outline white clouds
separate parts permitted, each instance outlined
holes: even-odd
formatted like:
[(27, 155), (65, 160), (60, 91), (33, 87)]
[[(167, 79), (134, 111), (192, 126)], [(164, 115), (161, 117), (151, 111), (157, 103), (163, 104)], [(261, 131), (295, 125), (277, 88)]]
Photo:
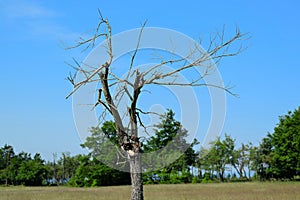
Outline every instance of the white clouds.
[(17, 1), (11, 0), (13, 1), (8, 1), (5, 3), (2, 2), (1, 9), (8, 18), (31, 18), (31, 19), (35, 18), (39, 18), (52, 17), (57, 16), (57, 13), (39, 5), (24, 1)]
[(33, 22), (28, 25), (28, 30), (30, 30), (31, 36), (32, 34), (35, 38), (40, 36), (48, 38), (51, 37), (54, 39), (65, 41), (75, 41), (79, 34), (71, 32), (70, 30), (63, 26), (59, 24), (55, 23), (45, 23), (47, 24), (40, 22)]
[(64, 15), (58, 12), (41, 5), (38, 1), (20, 0), (10, 0), (5, 1), (0, 1), (0, 14), (4, 25), (2, 25), (8, 32), (11, 31), (22, 33), (20, 37), (39, 39), (52, 39), (56, 40), (60, 39), (64, 41), (66, 40), (70, 40), (74, 41), (76, 37), (77, 33), (74, 33), (67, 28), (63, 23), (64, 22), (62, 18)]

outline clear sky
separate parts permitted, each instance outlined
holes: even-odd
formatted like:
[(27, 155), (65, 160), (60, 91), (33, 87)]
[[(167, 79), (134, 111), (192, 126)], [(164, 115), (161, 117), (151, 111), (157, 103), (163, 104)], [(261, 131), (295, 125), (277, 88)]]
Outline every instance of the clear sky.
[(1, 60), (0, 73), (0, 145), (9, 144), (14, 146), (16, 151), (39, 152), (46, 158), (50, 159), (53, 152), (59, 153), (68, 151), (74, 154), (83, 152), (73, 119), (72, 112), (72, 101), (64, 98), (72, 88), (65, 78), (71, 69), (63, 62), (70, 61), (72, 57), (85, 58), (85, 53), (81, 54), (79, 50), (67, 51), (63, 49), (61, 41), (71, 44), (81, 34), (96, 27), (98, 20), (97, 8), (101, 9), (103, 15), (110, 20), (114, 34), (133, 28), (138, 28), (143, 21), (148, 20), (147, 26), (162, 27), (176, 30), (196, 39), (200, 36), (204, 39), (208, 39), (209, 34), (225, 26), (228, 34), (232, 34), (236, 26), (240, 27), (242, 32), (250, 32), (252, 38), (246, 42), (248, 49), (237, 57), (226, 59), (220, 64), (220, 71), (225, 82), (237, 86), (232, 90), (239, 95), (239, 99), (228, 95), (227, 100), (227, 115), (225, 124), (222, 134), (227, 133), (236, 138), (237, 143), (250, 141), (256, 144), (269, 132), (271, 132), (278, 121), (278, 116), (286, 114), (288, 110), (293, 110), (300, 106), (300, 70), (299, 66), (300, 28), (300, 4), (298, 0), (281, 1), (277, 0), (267, 1), (237, 1), (233, 0), (223, 1), (207, 1), (197, 0), (175, 1), (122, 1), (110, 0), (72, 1), (4, 0), (0, 0), (0, 56)]

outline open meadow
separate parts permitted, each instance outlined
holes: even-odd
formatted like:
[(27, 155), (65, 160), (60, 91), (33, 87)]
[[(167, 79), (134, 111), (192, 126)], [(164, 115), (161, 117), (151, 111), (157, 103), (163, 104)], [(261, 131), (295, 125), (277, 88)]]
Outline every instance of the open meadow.
[[(300, 182), (294, 182), (262, 183), (254, 182), (252, 183), (236, 183), (214, 184), (192, 184), (170, 185), (146, 185), (144, 188), (145, 200), (153, 200), (151, 199), (159, 200), (217, 200), (221, 199), (232, 200), (248, 200), (252, 199), (267, 200), (281, 200), (285, 199), (292, 200), (300, 200)], [(129, 199), (130, 195), (130, 186), (118, 186), (114, 187), (79, 188), (63, 187), (0, 187), (0, 200), (78, 200), (112, 200)]]

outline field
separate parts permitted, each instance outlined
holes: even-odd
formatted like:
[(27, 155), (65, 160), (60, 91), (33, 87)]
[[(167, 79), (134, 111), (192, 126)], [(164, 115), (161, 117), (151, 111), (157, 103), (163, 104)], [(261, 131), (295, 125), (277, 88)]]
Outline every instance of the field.
[[(231, 200), (238, 200), (242, 199), (245, 200), (255, 199), (264, 200), (281, 200), (285, 199), (292, 200), (300, 200), (300, 183), (298, 182), (292, 183), (282, 182), (280, 183), (236, 183), (214, 184), (196, 184), (174, 185), (147, 185), (144, 189), (145, 199), (148, 200), (203, 200), (218, 200), (222, 199)], [(0, 200), (78, 200), (114, 200), (129, 199), (130, 193), (130, 186), (119, 186), (115, 187), (80, 188), (60, 187), (0, 187)]]

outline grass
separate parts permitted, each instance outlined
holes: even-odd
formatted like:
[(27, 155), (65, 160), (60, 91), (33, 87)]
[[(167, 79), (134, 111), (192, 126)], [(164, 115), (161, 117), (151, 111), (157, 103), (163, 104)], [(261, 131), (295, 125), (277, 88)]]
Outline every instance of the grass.
[[(300, 199), (300, 182), (290, 182), (262, 183), (254, 182), (252, 183), (236, 183), (214, 184), (194, 184), (172, 185), (145, 185), (144, 190), (145, 200), (219, 200), (223, 199), (230, 200), (241, 200), (239, 199), (248, 200), (256, 199), (263, 200), (281, 200), (288, 199), (295, 200)], [(79, 188), (61, 187), (0, 187), (0, 200), (78, 200), (111, 200), (130, 199), (130, 186), (118, 186), (116, 187)]]

